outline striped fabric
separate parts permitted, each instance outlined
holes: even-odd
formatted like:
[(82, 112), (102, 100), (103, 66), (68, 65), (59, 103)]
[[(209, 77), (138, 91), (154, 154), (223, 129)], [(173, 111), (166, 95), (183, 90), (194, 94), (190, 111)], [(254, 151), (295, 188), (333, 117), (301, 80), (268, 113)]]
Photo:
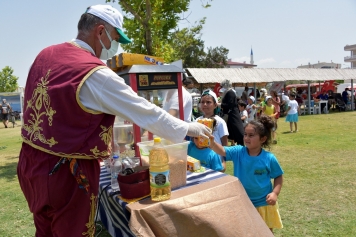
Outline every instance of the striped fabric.
[[(98, 219), (100, 219), (104, 226), (111, 235), (111, 236), (124, 237), (128, 237), (135, 236), (130, 230), (128, 225), (130, 217), (130, 213), (126, 209), (126, 203), (119, 199), (117, 193), (113, 192), (110, 186), (110, 174), (106, 170), (104, 166), (102, 166), (99, 184), (99, 194), (101, 193), (99, 204)], [(182, 189), (222, 177), (228, 175), (223, 173), (208, 169), (203, 173), (194, 173), (187, 171), (187, 182), (186, 186), (178, 188), (173, 190), (173, 192)], [(104, 191), (102, 190), (107, 187)]]

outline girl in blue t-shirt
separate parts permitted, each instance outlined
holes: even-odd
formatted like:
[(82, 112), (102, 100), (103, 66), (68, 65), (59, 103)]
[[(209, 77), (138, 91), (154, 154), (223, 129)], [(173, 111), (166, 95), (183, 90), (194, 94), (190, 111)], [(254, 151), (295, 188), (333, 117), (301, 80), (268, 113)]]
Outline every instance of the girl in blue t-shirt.
[[(244, 139), (245, 146), (233, 146), (229, 147), (220, 145), (215, 142), (212, 136), (210, 136), (210, 148), (220, 155), (225, 156), (227, 161), (233, 161), (234, 165), (234, 175), (240, 180), (250, 199), (272, 232), (273, 232), (273, 228), (283, 228), (279, 213), (277, 199), (282, 187), (283, 179), (283, 171), (276, 158), (273, 154), (264, 150), (265, 147), (269, 147), (272, 139), (271, 134), (274, 123), (271, 117), (262, 114), (258, 120), (251, 121), (245, 126)], [(273, 184), (272, 186), (271, 179), (273, 179)]]

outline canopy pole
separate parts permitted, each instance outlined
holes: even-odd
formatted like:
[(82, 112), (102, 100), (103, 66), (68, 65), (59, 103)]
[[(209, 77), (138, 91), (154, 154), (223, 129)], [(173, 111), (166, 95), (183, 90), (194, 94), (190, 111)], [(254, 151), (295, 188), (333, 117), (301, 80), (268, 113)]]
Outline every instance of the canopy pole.
[(308, 87), (307, 99), (308, 101), (308, 114), (310, 115), (311, 114), (311, 110), (310, 105), (311, 107), (310, 98), (310, 81), (309, 80), (307, 81)]
[(257, 97), (256, 88), (256, 83), (254, 83), (254, 93), (253, 94), (255, 98), (255, 103), (257, 101)]

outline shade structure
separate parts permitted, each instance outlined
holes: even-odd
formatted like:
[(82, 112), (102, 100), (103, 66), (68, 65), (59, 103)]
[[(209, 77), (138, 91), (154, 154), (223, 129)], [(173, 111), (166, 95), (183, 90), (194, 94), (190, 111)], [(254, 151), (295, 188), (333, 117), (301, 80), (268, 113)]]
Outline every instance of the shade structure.
[(352, 79), (356, 79), (356, 69), (326, 69), (304, 68), (187, 68), (186, 71), (199, 83), (219, 83), (228, 78), (233, 83), (256, 83), (280, 81), (300, 80), (311, 81), (343, 80)]

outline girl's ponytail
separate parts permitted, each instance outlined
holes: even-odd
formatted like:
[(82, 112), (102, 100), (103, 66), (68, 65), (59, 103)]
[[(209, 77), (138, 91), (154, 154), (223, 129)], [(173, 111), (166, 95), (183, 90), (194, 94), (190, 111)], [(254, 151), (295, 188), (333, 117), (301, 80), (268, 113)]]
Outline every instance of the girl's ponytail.
[(275, 125), (275, 121), (270, 117), (265, 115), (262, 115), (256, 120), (251, 121), (248, 123), (252, 125), (256, 128), (256, 132), (260, 135), (258, 136), (262, 137), (266, 136), (267, 137), (266, 141), (262, 144), (262, 147), (268, 147), (269, 149), (272, 139), (272, 130)]

